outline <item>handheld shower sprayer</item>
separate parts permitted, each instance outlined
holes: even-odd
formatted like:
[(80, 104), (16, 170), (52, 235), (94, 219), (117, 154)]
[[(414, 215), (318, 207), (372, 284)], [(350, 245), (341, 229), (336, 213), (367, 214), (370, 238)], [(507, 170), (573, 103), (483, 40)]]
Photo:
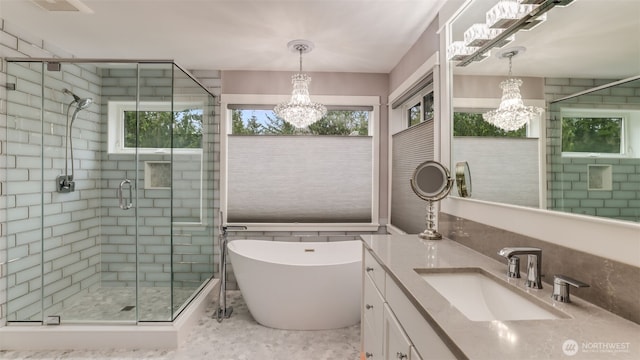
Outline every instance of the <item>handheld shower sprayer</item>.
[[(75, 184), (73, 180), (74, 170), (74, 165), (73, 148), (71, 132), (73, 123), (80, 111), (90, 106), (93, 101), (91, 98), (81, 98), (69, 90), (63, 87), (62, 92), (73, 97), (73, 101), (70, 102), (67, 108), (67, 118), (65, 140), (65, 174), (57, 176), (56, 180), (57, 186), (57, 191), (63, 193), (71, 192), (75, 190)], [(71, 173), (68, 172), (68, 159), (69, 149), (70, 147), (71, 167)], [(75, 109), (71, 117), (71, 121), (69, 118), (69, 113), (71, 108), (75, 103)]]

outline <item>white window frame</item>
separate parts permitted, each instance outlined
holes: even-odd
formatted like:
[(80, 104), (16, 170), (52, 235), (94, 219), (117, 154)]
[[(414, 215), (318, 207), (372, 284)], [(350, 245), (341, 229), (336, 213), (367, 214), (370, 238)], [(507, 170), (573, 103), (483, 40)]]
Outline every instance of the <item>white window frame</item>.
[(202, 154), (202, 149), (200, 148), (133, 148), (124, 147), (124, 111), (161, 111), (166, 112), (193, 108), (205, 110), (205, 104), (199, 101), (193, 102), (150, 101), (146, 101), (138, 103), (135, 101), (121, 101), (108, 101), (108, 154), (166, 154), (172, 152), (176, 154)]
[(373, 106), (368, 124), (368, 135), (373, 138), (372, 144), (373, 148), (372, 168), (371, 223), (227, 223), (228, 189), (227, 185), (228, 175), (228, 143), (227, 138), (231, 133), (232, 111), (227, 108), (227, 104), (266, 105), (273, 105), (290, 100), (290, 95), (231, 94), (221, 94), (221, 180), (220, 208), (222, 213), (222, 224), (244, 226), (251, 231), (375, 231), (380, 227), (379, 214), (379, 190), (380, 134), (379, 128), (380, 110), (380, 98), (376, 96), (327, 96), (317, 95), (313, 97), (314, 101), (327, 105), (346, 106)]
[(622, 118), (620, 141), (620, 153), (614, 153), (580, 152), (569, 152), (561, 151), (562, 157), (573, 158), (624, 158), (629, 157), (629, 140), (630, 119), (631, 115), (629, 111), (622, 111), (611, 109), (590, 109), (568, 108), (562, 108), (560, 111), (560, 121), (566, 117), (581, 117), (586, 118), (590, 117), (605, 118)]

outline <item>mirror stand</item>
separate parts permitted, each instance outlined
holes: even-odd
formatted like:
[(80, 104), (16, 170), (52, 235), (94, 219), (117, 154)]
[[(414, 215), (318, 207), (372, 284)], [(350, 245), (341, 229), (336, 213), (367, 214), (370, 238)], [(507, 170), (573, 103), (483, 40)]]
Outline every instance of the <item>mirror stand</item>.
[(442, 239), (442, 235), (437, 231), (436, 226), (437, 217), (434, 205), (435, 201), (427, 200), (426, 215), (425, 220), (426, 224), (426, 228), (423, 232), (417, 235), (422, 239), (429, 240), (438, 240)]

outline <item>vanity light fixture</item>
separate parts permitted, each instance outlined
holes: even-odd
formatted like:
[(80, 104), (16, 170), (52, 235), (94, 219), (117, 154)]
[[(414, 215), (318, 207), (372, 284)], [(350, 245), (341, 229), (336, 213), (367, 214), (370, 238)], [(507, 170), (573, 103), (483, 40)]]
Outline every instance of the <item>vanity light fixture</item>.
[[(467, 46), (464, 41), (453, 41), (447, 48), (447, 59), (455, 61), (461, 61), (467, 58), (475, 53), (479, 48), (474, 46)], [(482, 54), (481, 59), (485, 59), (490, 55), (489, 51)]]
[(546, 12), (556, 6), (567, 6), (575, 0), (501, 0), (486, 12), (486, 24), (473, 24), (464, 34), (464, 41), (462, 45), (455, 41), (450, 44), (447, 49), (447, 59), (460, 62), (456, 66), (465, 66), (475, 61), (480, 61), (486, 58), (493, 47), (499, 48), (514, 40), (514, 34), (521, 30), (529, 30), (546, 20)]
[[(498, 36), (504, 29), (490, 28), (488, 24), (484, 23), (482, 24), (475, 24), (471, 26), (465, 31), (464, 35), (464, 39), (465, 45), (470, 46), (479, 47), (485, 44)], [(503, 39), (499, 42), (494, 45), (496, 47), (501, 47), (514, 40), (516, 38), (512, 35)]]
[(277, 105), (274, 109), (275, 114), (287, 122), (298, 128), (305, 128), (319, 120), (326, 115), (327, 111), (326, 107), (321, 104), (312, 102), (309, 95), (308, 86), (312, 78), (302, 72), (302, 54), (310, 52), (314, 47), (312, 42), (305, 40), (292, 40), (287, 45), (290, 50), (294, 52), (298, 52), (300, 57), (299, 64), (300, 62), (299, 72), (292, 76), (292, 81), (293, 89), (291, 98), (289, 102)]
[[(501, 0), (486, 13), (486, 25), (493, 29), (507, 29), (528, 14), (532, 13), (539, 5), (531, 3), (524, 4), (522, 0)], [(521, 28), (523, 29), (530, 29), (546, 20), (546, 13), (544, 13), (539, 16), (527, 22), (526, 25)]]
[(512, 77), (512, 58), (527, 49), (523, 47), (514, 47), (505, 49), (496, 55), (499, 58), (508, 58), (509, 62), (509, 68), (508, 79), (501, 82), (499, 86), (503, 91), (501, 102), (498, 108), (483, 114), (483, 119), (497, 127), (506, 131), (513, 131), (519, 129), (527, 123), (538, 117), (542, 114), (543, 109), (535, 106), (525, 106), (519, 89), (523, 81)]

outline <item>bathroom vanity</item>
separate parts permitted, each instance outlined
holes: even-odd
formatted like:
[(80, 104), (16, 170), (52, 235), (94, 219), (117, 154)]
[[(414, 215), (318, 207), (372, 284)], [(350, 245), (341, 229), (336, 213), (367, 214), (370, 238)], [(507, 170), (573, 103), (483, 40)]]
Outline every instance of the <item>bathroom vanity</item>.
[[(363, 251), (362, 353), (369, 360), (386, 359), (416, 360), (437, 359), (495, 359), (499, 358), (544, 359), (565, 358), (572, 353), (582, 359), (600, 359), (615, 355), (616, 359), (635, 359), (640, 357), (640, 326), (576, 297), (571, 297), (572, 303), (555, 302), (551, 297), (552, 284), (544, 283), (542, 289), (531, 289), (524, 286), (525, 275), (521, 279), (506, 278), (507, 264), (490, 258), (448, 239), (430, 241), (421, 239), (416, 235), (363, 235)], [(547, 279), (553, 278), (553, 274), (545, 274)]]

